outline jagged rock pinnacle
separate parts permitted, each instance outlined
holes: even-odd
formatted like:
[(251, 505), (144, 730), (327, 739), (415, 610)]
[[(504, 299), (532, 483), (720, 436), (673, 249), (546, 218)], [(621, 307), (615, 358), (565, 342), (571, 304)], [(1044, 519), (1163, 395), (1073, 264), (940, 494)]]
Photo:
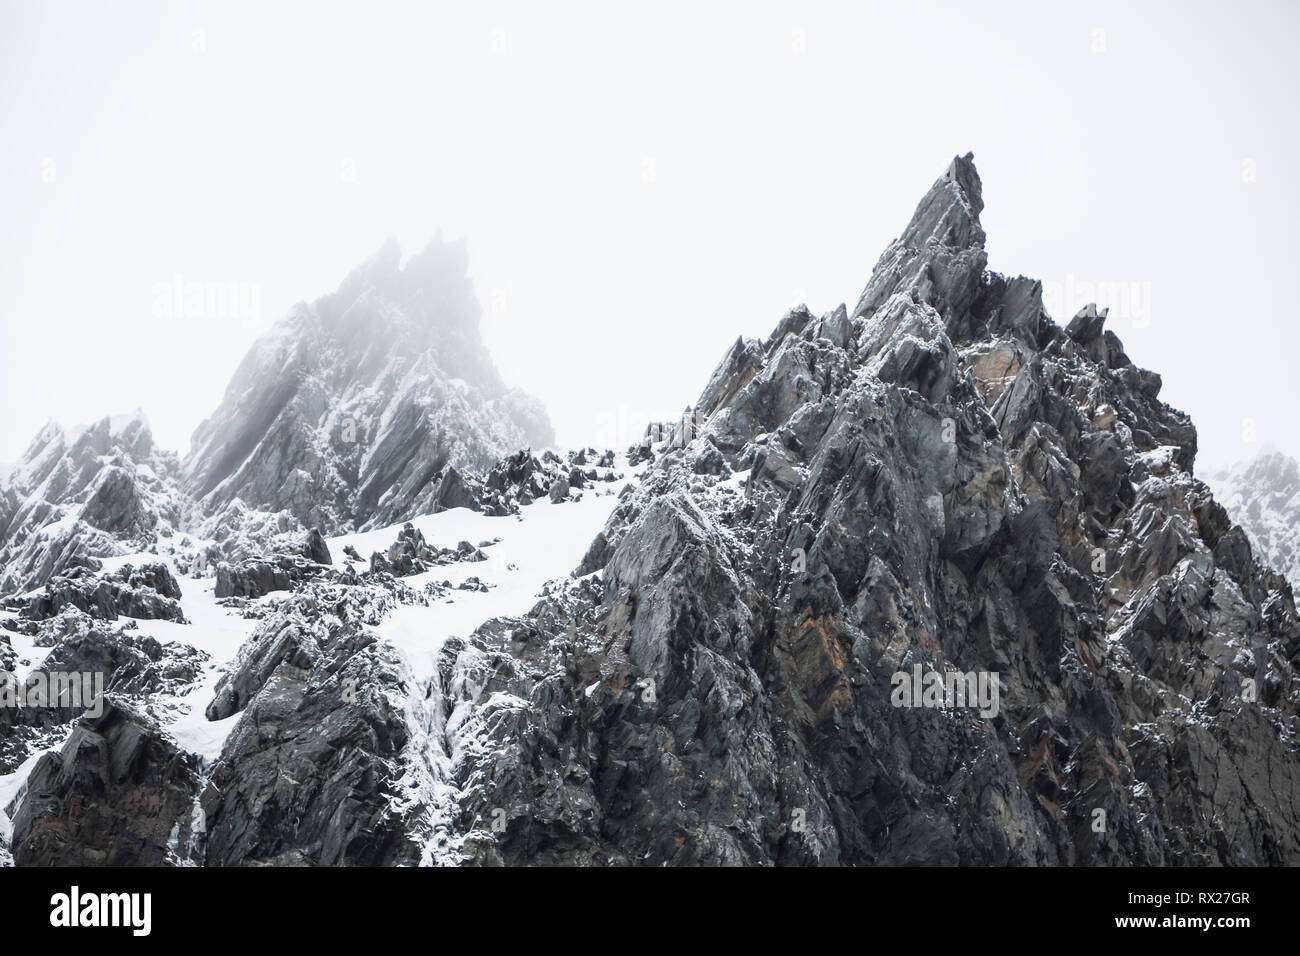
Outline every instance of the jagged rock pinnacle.
[(288, 510), (299, 521), (332, 533), (367, 521), (390, 522), (428, 511), (437, 495), (436, 476), (448, 465), (478, 471), (521, 447), (550, 445), (554, 434), (538, 402), (504, 385), (479, 334), (480, 308), (468, 272), (464, 241), (444, 242), (439, 235), (402, 267), (400, 250), (393, 239), (347, 277), (335, 293), (299, 307), (252, 347), (231, 382), (220, 407), (197, 429), (185, 465), (187, 490), (214, 514), (237, 498), (266, 511)]
[(893, 293), (915, 289), (919, 300), (949, 305), (954, 312), (965, 312), (972, 303), (987, 260), (984, 250), (985, 236), (978, 217), (984, 207), (981, 182), (973, 162), (973, 153), (962, 157), (955, 157), (919, 203), (907, 227), (882, 255), (854, 311), (854, 317), (866, 316), (877, 310)]

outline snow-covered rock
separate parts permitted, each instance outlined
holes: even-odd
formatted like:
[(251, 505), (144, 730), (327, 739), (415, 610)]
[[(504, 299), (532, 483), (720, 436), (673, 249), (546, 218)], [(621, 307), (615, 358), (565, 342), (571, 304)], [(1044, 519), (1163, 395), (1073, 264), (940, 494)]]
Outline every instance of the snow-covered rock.
[[(539, 451), (541, 420), (500, 386), (480, 345), (461, 254), (439, 243), (405, 267), (389, 247), (331, 296), (297, 310), (251, 351), (218, 412), (200, 428), (182, 476), (126, 423), (35, 443), (0, 496), (5, 546), (24, 559), (20, 581), (59, 568), (46, 588), (0, 604), (1, 693), (40, 685), (51, 668), (86, 668), (102, 676), (110, 698), (97, 714), (66, 706), (0, 710), (0, 862), (250, 865), (541, 864), (1263, 865), (1300, 863), (1300, 621), (1286, 580), (1261, 565), (1246, 533), (1194, 474), (1196, 431), (1187, 415), (1159, 401), (1160, 376), (1135, 366), (1095, 305), (1059, 325), (1043, 307), (1041, 283), (986, 271), (980, 179), (970, 156), (955, 158), (879, 261), (854, 309), (789, 310), (765, 340), (737, 340), (679, 423), (653, 425), (629, 453)], [(1256, 511), (1279, 534), (1294, 499), (1295, 463), (1250, 472)], [(968, 674), (980, 705), (896, 699), (897, 678)], [(94, 553), (64, 538), (94, 532)]]
[(524, 447), (550, 445), (553, 433), (540, 404), (504, 386), (479, 336), (479, 308), (468, 276), (464, 245), (437, 241), (402, 267), (399, 248), (392, 242), (347, 278), (335, 293), (296, 308), (253, 345), (230, 382), (221, 406), (196, 431), (184, 465), (186, 489), (213, 512), (237, 499), (260, 511), (285, 511), (306, 526), (332, 532), (390, 524), (429, 510), (447, 468), (482, 473), (501, 457)]
[(1241, 525), (1264, 562), (1287, 577), (1293, 587), (1300, 587), (1300, 466), (1295, 459), (1274, 450), (1266, 450), (1254, 458), (1208, 474), (1206, 479), (1215, 489), (1216, 497), (1235, 521)]
[(69, 430), (50, 422), (33, 440), (0, 489), (0, 595), (34, 587), (67, 568), (83, 564), (95, 567), (95, 559), (155, 547), (160, 540), (170, 538), (183, 523), (190, 504), (177, 485), (179, 467), (176, 454), (155, 449), (147, 420), (140, 411), (127, 416), (107, 417), (91, 425)]

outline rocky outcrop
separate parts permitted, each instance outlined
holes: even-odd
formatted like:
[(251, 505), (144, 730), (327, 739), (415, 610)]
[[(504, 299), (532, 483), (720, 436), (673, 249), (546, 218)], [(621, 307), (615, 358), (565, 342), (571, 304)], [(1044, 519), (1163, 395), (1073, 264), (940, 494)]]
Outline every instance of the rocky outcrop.
[(137, 412), (68, 431), (51, 422), (33, 440), (0, 489), (0, 595), (35, 588), (67, 569), (81, 566), (98, 567), (96, 559), (156, 547), (160, 540), (170, 537), (183, 521), (187, 501), (176, 485), (177, 456), (156, 449), (144, 414)]
[(449, 495), (438, 476), (446, 469), (481, 471), (515, 448), (549, 444), (553, 433), (538, 403), (504, 387), (481, 341), (478, 326), (480, 310), (473, 293), (463, 245), (435, 242), (403, 266), (397, 246), (391, 243), (345, 280), (335, 293), (295, 309), (251, 349), (231, 381), (221, 406), (196, 430), (185, 466), (185, 488), (212, 511), (238, 498), (265, 512), (285, 511), (301, 522), (332, 534), (360, 527), (378, 527), (425, 513), (438, 494)]
[(96, 618), (111, 621), (123, 616), (141, 619), (156, 619), (185, 623), (185, 617), (179, 602), (181, 589), (165, 563), (148, 563), (137, 569), (127, 564), (111, 575), (99, 577), (87, 568), (74, 568), (48, 582), (38, 593), (16, 602), (25, 618), (41, 621), (60, 614), (65, 608), (74, 607)]
[(380, 609), (374, 603), (421, 601), (415, 593), (397, 586), (377, 596), (359, 591), (339, 602), (329, 601), (333, 614), (319, 614), (315, 601), (327, 598), (324, 592), (285, 608), (263, 623), (207, 709), (210, 720), (242, 713), (211, 775), (213, 787), (203, 801), (210, 827), (206, 848), (208, 865), (377, 865), (415, 862), (417, 850), (404, 829), (407, 811), (398, 804), (398, 783), (405, 772), (397, 758), (408, 739), (407, 716), (401, 704), (410, 696), (401, 659), (391, 647), (381, 643), (363, 627)]
[(428, 510), (433, 513), (460, 507), (495, 516), (517, 514), (520, 508), (547, 497), (559, 484), (565, 488), (562, 497), (567, 496), (569, 487), (581, 488), (591, 483), (616, 481), (623, 476), (613, 470), (614, 454), (610, 449), (602, 453), (589, 448), (569, 452), (563, 457), (549, 450), (539, 458), (524, 449), (501, 459), (481, 477), (465, 476), (449, 467), (439, 479), (438, 489)]
[(371, 574), (385, 574), (400, 577), (405, 577), (423, 573), (437, 567), (456, 563), (486, 561), (487, 557), (482, 548), (491, 546), (496, 541), (483, 541), (477, 546), (465, 540), (460, 541), (454, 549), (429, 546), (420, 531), (407, 522), (394, 542), (385, 552), (376, 552), (371, 556), (369, 570)]
[(218, 564), (215, 571), (215, 597), (257, 598), (275, 591), (287, 591), (299, 582), (336, 576), (331, 567), (319, 564), (313, 560), (292, 554), (277, 554), (232, 564), (225, 562)]
[[(985, 272), (982, 190), (970, 157), (956, 158), (880, 261), (854, 311), (790, 312), (765, 342), (738, 342), (657, 456), (641, 484), (619, 506), (580, 570), (601, 567), (600, 582), (556, 594), (525, 618), (497, 621), (445, 650), (445, 712), (478, 733), (457, 764), (459, 859), (475, 863), (1293, 865), (1300, 861), (1300, 759), (1295, 746), (1300, 630), (1289, 586), (1256, 563), (1249, 543), (1192, 473), (1197, 434), (1187, 416), (1159, 402), (1160, 376), (1135, 367), (1094, 306), (1061, 328), (1044, 312), (1039, 284)], [(909, 691), (927, 673), (968, 675), (978, 705)], [(487, 681), (449, 680), (469, 657)]]
[(30, 622), (34, 646), (48, 648), (39, 664), (21, 679), (12, 672), (12, 659), (0, 674), (0, 772), (11, 772), (30, 745), (41, 742), (44, 733), (46, 743), (66, 737), (66, 726), (86, 714), (98, 717), (110, 694), (119, 701), (127, 701), (144, 718), (168, 714), (201, 678), (208, 655), (180, 642), (159, 640), (133, 631), (134, 623), (113, 627), (71, 607), (58, 616), (38, 623)]
[(432, 499), (432, 511), (436, 513), (457, 508), (466, 508), (472, 510), (478, 510), (482, 507), (479, 493), (454, 466), (449, 466), (439, 475), (436, 491)]
[(37, 763), (22, 792), (8, 811), (13, 821), (12, 855), (18, 866), (156, 866), (198, 862), (204, 822), (197, 801), (201, 785), (198, 757), (178, 750), (143, 717), (111, 701), (99, 716), (82, 718), (59, 753), (47, 754)]
[(249, 508), (241, 499), (235, 498), (217, 512), (201, 522), (196, 530), (199, 538), (206, 543), (203, 551), (195, 555), (195, 571), (201, 571), (221, 561), (236, 562), (259, 556), (269, 551), (279, 553), (302, 553), (302, 545), (307, 531), (299, 521), (287, 511), (270, 512)]
[(333, 564), (333, 558), (323, 537), (318, 529), (314, 529), (307, 534), (302, 546), (301, 554), (314, 563), (325, 565)]
[(406, 576), (424, 572), (437, 560), (438, 554), (425, 542), (424, 535), (407, 522), (395, 541), (383, 555), (377, 553), (372, 555), (370, 567), (371, 571), (383, 571), (400, 576)]
[[(38, 670), (53, 673), (102, 675), (103, 691), (121, 697), (125, 695), (144, 698), (166, 694), (180, 696), (200, 678), (206, 654), (179, 642), (161, 642), (152, 636), (135, 634), (125, 629), (111, 630), (96, 625), (86, 632), (66, 635), (56, 640)], [(141, 707), (147, 709), (147, 703), (140, 703)]]

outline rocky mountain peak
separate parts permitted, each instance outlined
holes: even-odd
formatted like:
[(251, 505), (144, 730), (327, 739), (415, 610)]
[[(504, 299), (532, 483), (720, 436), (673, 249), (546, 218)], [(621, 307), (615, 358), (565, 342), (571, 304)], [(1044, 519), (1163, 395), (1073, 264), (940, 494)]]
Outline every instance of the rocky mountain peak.
[(143, 410), (137, 409), (129, 413), (104, 417), (90, 424), (66, 429), (56, 421), (50, 420), (38, 432), (8, 474), (10, 483), (24, 492), (30, 492), (49, 478), (54, 469), (62, 465), (66, 468), (75, 462), (80, 468), (100, 457), (115, 454), (122, 455), (136, 463), (146, 462), (154, 452), (152, 431)]
[[(1300, 865), (1300, 622), (1289, 583), (1257, 559), (1257, 546), (1193, 471), (1197, 435), (1188, 416), (1159, 400), (1160, 377), (1132, 363), (1096, 304), (1061, 324), (1044, 310), (1040, 282), (986, 270), (980, 183), (969, 155), (953, 161), (879, 260), (855, 309), (789, 310), (766, 339), (736, 339), (683, 419), (664, 434), (655, 426), (622, 462), (612, 451), (513, 452), (477, 478), (461, 467), (541, 426), (523, 404), (446, 364), (453, 349), (476, 350), (457, 253), (441, 249), (415, 267), (386, 250), (330, 296), (300, 308), (249, 354), (219, 411), (199, 430), (185, 476), (207, 516), (190, 574), (204, 575), (204, 554), (219, 560), (213, 589), (144, 561), (114, 569), (76, 567), (0, 613), (0, 622), (64, 667), (93, 662), (122, 703), (78, 724), (61, 751), (43, 756), (6, 812), (14, 861), (42, 865), (103, 860), (130, 846), (147, 862), (250, 864)], [(1295, 467), (1273, 461), (1243, 472), (1276, 503), (1295, 500)], [(186, 620), (221, 623), (187, 645), (159, 643)], [(23, 503), (85, 528), (82, 516), (24, 497)], [(29, 753), (20, 746), (0, 756), (9, 771)], [(141, 468), (124, 490), (152, 488)], [(237, 654), (222, 630), (244, 627)]]
[(981, 182), (971, 154), (954, 158), (919, 203), (905, 231), (884, 251), (852, 315), (857, 318), (871, 314), (895, 293), (904, 292), (923, 302), (939, 306), (939, 311), (965, 314), (973, 303), (987, 259), (984, 249), (985, 235), (978, 218), (984, 207)]
[(161, 530), (178, 526), (184, 506), (174, 483), (178, 466), (176, 454), (156, 450), (148, 421), (140, 410), (69, 429), (51, 422), (40, 430), (0, 487), (0, 594), (32, 586), (65, 569), (140, 545)]
[(1300, 491), (1300, 463), (1290, 456), (1276, 449), (1269, 448), (1261, 451), (1257, 456), (1236, 467), (1247, 480), (1256, 480), (1261, 481), (1285, 491)]
[[(1040, 282), (985, 271), (981, 188), (969, 157), (961, 157), (925, 195), (906, 231), (883, 253), (854, 312), (791, 310), (765, 340), (738, 340), (723, 357), (686, 424), (637, 451), (654, 462), (595, 542), (580, 571), (601, 570), (601, 593), (590, 601), (548, 602), (508, 629), (531, 634), (522, 653), (485, 626), (480, 633), (506, 693), (567, 698), (575, 733), (542, 739), (554, 716), (541, 710), (493, 740), (511, 771), (474, 778), (467, 816), (529, 805), (529, 826), (466, 850), (480, 863), (575, 859), (679, 863), (990, 864), (1279, 863), (1300, 861), (1300, 764), (1294, 746), (1300, 703), (1300, 622), (1286, 581), (1259, 565), (1245, 536), (1192, 473), (1197, 438), (1189, 417), (1159, 401), (1160, 376), (1134, 366), (1094, 304), (1062, 328), (1043, 309)], [(925, 673), (960, 674), (1001, 687), (999, 707), (961, 713), (896, 692)], [(582, 766), (591, 785), (566, 784), (516, 767)], [(581, 788), (584, 818), (563, 814)], [(799, 835), (783, 824), (793, 818), (818, 821)], [(584, 675), (571, 689), (560, 662)], [(649, 684), (658, 696), (651, 707), (636, 695)]]
[[(468, 276), (468, 250), (464, 240), (444, 241), (439, 233), (420, 251), (403, 264), (401, 247), (395, 238), (389, 238), (377, 252), (350, 273), (332, 296), (326, 296), (317, 303), (317, 309), (327, 321), (346, 323), (369, 322), (368, 333), (378, 332), (376, 325), (391, 324), (401, 331), (413, 333), (412, 347), (427, 347), (437, 342), (440, 334), (455, 328), (476, 338), (481, 311)], [(373, 307), (386, 302), (400, 307), (393, 309), (368, 310), (355, 308), (359, 302), (368, 302)]]
[(899, 241), (918, 249), (933, 240), (950, 247), (959, 248), (984, 245), (985, 236), (979, 222), (979, 216), (983, 209), (982, 184), (974, 162), (973, 152), (954, 158), (920, 203)]
[(520, 447), (549, 445), (554, 435), (538, 402), (505, 387), (478, 333), (481, 310), (468, 275), (465, 244), (435, 239), (403, 267), (398, 246), (391, 241), (345, 279), (336, 292), (294, 310), (254, 344), (236, 372), (217, 411), (196, 430), (185, 464), (186, 489), (214, 513), (236, 498), (267, 512), (287, 511), (305, 524), (331, 530), (410, 517), (435, 497), (444, 468), (480, 471)]

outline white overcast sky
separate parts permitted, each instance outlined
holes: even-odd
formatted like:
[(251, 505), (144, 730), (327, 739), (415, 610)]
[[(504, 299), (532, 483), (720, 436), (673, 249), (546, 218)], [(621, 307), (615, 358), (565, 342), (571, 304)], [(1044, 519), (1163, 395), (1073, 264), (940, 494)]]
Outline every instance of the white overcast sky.
[[(1192, 413), (1201, 433), (1202, 466), (1241, 459), (1265, 442), (1300, 455), (1295, 366), (1300, 345), (1294, 290), (1300, 256), (1297, 80), (1300, 4), (1288, 3), (538, 3), (169, 3), (0, 0), (0, 397), (0, 459), (14, 459), (47, 418), (72, 424), (143, 406), (162, 445), (183, 451), (253, 338), (295, 303), (333, 290), (345, 274), (393, 235), (410, 255), (437, 233), (468, 239), (472, 275), (485, 308), (484, 335), (505, 378), (544, 400), (563, 444), (625, 440), (651, 417), (672, 417), (694, 398), (735, 335), (766, 335), (795, 299), (820, 312), (857, 298), (879, 254), (953, 155), (973, 150), (983, 179), (990, 268), (1045, 279), (1060, 322), (1098, 285), (1131, 357), (1163, 374), (1165, 400)], [(178, 281), (236, 285), (257, 315), (159, 314), (155, 298)]]

